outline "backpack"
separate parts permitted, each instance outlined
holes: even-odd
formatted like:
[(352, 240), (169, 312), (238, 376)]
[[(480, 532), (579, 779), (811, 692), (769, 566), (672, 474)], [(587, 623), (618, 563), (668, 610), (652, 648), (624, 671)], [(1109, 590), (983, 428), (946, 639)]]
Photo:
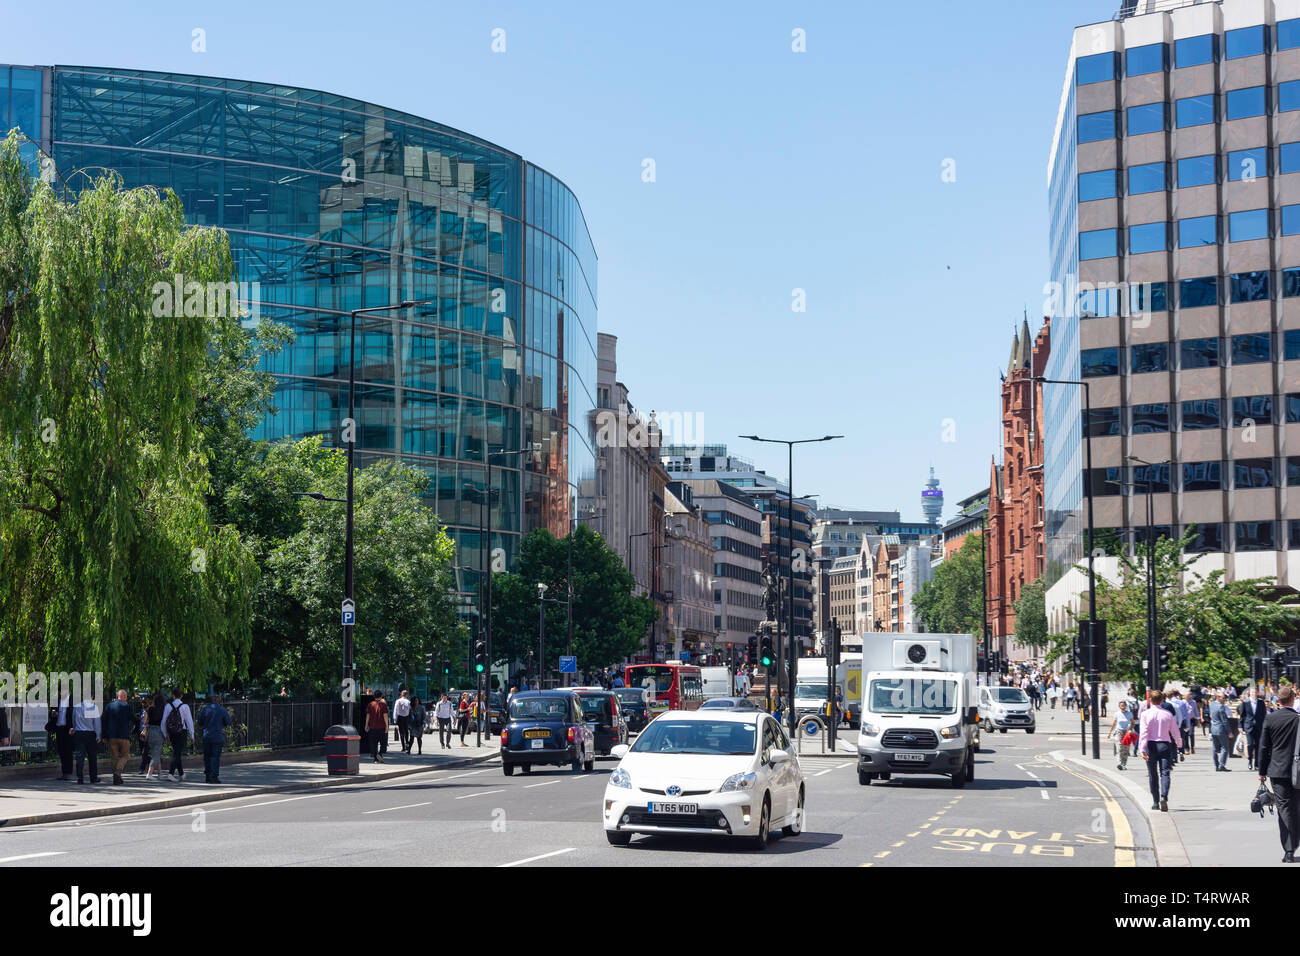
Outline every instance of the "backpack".
[(174, 701), (165, 722), (165, 728), (168, 735), (173, 737), (181, 734), (185, 732), (184, 722), (179, 710), (179, 707), (184, 705)]

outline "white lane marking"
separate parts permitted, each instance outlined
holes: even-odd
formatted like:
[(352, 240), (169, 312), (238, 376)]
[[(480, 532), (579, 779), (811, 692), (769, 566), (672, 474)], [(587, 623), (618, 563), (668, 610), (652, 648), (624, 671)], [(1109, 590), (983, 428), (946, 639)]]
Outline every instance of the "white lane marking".
[(504, 868), (517, 866), (531, 862), (556, 856), (573, 851), (576, 849), (571, 847), (540, 855), (499, 865), (500, 868)]
[(48, 851), (44, 852), (39, 852), (0, 858), (0, 863), (6, 863), (29, 859), (47, 857), (58, 855), (65, 855), (67, 851)]
[(826, 774), (832, 772), (835, 768), (828, 768), (828, 769), (812, 774), (813, 777), (818, 777)]
[(553, 780), (540, 783), (531, 784), (524, 787), (526, 789), (545, 786), (555, 784), (561, 782), (560, 780)]
[(398, 810), (407, 809), (430, 805), (432, 801), (408, 805), (379, 809), (368, 811), (363, 811), (363, 815), (368, 814), (374, 814)]
[(494, 789), (496, 790), (482, 791), (463, 795), (455, 798), (457, 800), (462, 800), (468, 798), (505, 792), (504, 789)]
[(1039, 790), (1040, 794), (1044, 800), (1050, 799), (1048, 794), (1046, 790)]
[(834, 769), (841, 769), (853, 766), (853, 762), (848, 762), (850, 763), (845, 763), (838, 765)]
[(460, 778), (488, 772), (488, 769), (484, 769), (458, 774), (450, 777), (444, 778), (445, 780), (456, 779)]
[[(300, 796), (280, 799), (232, 807), (223, 807), (206, 810), (207, 813), (224, 812), (234, 810), (248, 809), (258, 807), (320, 797), (328, 795), (324, 793), (316, 793)], [(185, 814), (182, 816), (189, 816), (192, 814)]]

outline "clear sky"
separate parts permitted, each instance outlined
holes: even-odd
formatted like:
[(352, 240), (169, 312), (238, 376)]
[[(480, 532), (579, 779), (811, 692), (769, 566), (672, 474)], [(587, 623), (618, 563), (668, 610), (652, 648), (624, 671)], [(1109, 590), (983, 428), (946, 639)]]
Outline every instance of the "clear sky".
[[(708, 443), (720, 442), (784, 478), (785, 450), (738, 439), (743, 432), (795, 439), (839, 432), (847, 438), (797, 452), (796, 491), (842, 507), (901, 510), (905, 519), (920, 520), (920, 490), (933, 464), (947, 496), (946, 519), (957, 500), (984, 487), (999, 438), (999, 378), (1024, 309), (1038, 330), (1047, 270), (1046, 164), (1073, 26), (1110, 19), (1120, 0), (931, 0), (927, 2), (601, 2), (364, 3), (224, 0), (206, 4), (65, 0), (57, 5), (10, 4), (0, 38), (0, 62), (106, 66), (219, 75), (322, 89), (436, 119), (513, 149), (566, 181), (581, 201), (599, 257), (599, 327), (619, 336), (619, 375), (639, 408), (693, 416)], [(194, 28), (206, 32), (206, 53), (191, 52)], [(792, 51), (794, 30), (804, 30), (806, 53)], [(492, 52), (495, 29), (504, 30), (505, 52)], [(792, 311), (796, 288), (804, 291), (806, 312)], [(645, 159), (654, 160), (654, 182), (642, 181)]]

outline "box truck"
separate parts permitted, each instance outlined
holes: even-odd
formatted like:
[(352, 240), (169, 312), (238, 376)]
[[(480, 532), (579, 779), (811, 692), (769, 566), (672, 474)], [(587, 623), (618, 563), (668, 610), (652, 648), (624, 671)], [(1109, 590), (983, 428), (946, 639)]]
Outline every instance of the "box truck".
[(863, 691), (857, 749), (859, 784), (868, 785), (875, 779), (888, 780), (896, 773), (949, 775), (953, 787), (959, 788), (974, 779), (974, 754), (978, 748), (974, 635), (965, 634), (885, 634), (864, 634), (861, 666)]
[[(827, 677), (827, 660), (823, 657), (799, 659), (794, 703), (796, 718), (813, 713), (826, 719), (828, 694)], [(861, 654), (845, 654), (834, 670), (834, 683), (839, 686), (843, 701), (844, 712), (843, 724), (854, 729), (858, 723), (861, 692)]]

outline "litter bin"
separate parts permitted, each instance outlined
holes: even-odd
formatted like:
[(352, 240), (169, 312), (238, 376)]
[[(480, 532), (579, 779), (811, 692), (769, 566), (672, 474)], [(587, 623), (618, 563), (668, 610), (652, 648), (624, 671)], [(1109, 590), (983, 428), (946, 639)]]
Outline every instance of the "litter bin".
[(354, 727), (347, 725), (333, 725), (327, 729), (324, 739), (329, 774), (359, 774), (360, 736)]

